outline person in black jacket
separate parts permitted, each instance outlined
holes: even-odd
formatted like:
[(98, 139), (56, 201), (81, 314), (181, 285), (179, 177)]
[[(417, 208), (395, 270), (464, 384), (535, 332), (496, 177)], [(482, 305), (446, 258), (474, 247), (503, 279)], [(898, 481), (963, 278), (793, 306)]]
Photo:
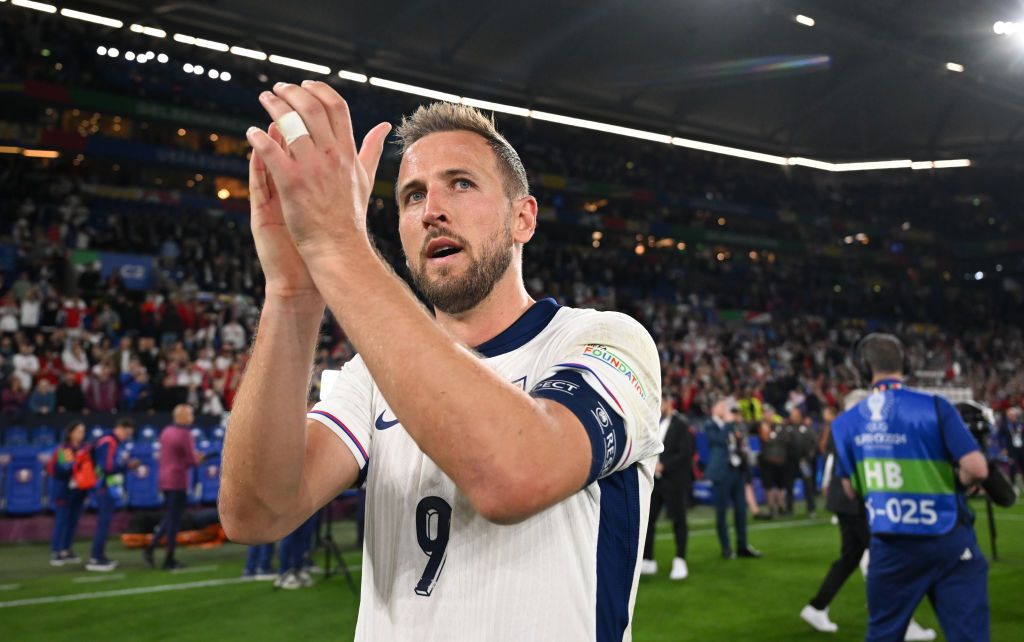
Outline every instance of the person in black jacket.
[(682, 580), (688, 576), (686, 553), (688, 537), (687, 508), (692, 486), (692, 463), (695, 450), (695, 439), (683, 416), (674, 411), (674, 403), (667, 397), (662, 399), (660, 431), (664, 448), (655, 469), (655, 478), (641, 571), (645, 575), (657, 574), (657, 563), (654, 559), (656, 522), (663, 506), (672, 522), (676, 548), (676, 553), (670, 574), (671, 580)]

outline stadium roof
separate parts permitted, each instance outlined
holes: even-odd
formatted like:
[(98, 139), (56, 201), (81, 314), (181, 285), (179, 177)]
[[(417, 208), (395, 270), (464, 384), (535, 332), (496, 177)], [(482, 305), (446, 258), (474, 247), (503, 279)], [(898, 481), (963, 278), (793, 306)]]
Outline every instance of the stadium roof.
[(1024, 33), (1005, 37), (994, 32), (996, 21), (1024, 20), (1024, 10), (1018, 1), (916, 0), (801, 1), (791, 0), (519, 0), (515, 2), (467, 2), (463, 0), (314, 0), (310, 1), (222, 0), (207, 3), (100, 0), (60, 4), (123, 19), (299, 58), (465, 96), (585, 118), (788, 157), (804, 156), (827, 161), (966, 158), (995, 161), (1017, 159), (1024, 128)]

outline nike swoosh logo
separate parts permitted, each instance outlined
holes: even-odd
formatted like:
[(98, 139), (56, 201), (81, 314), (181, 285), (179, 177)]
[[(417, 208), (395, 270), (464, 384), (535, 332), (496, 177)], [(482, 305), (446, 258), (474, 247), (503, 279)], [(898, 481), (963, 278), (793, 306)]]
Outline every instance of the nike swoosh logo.
[(398, 424), (400, 422), (397, 418), (392, 421), (384, 421), (384, 415), (386, 411), (382, 411), (382, 413), (376, 418), (375, 425), (376, 430), (385, 430)]

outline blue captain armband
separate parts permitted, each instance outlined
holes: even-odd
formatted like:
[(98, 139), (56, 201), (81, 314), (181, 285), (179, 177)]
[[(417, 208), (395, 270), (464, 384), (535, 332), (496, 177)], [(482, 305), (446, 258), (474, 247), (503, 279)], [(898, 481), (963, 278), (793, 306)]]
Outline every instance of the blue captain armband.
[(564, 406), (577, 416), (587, 433), (592, 447), (592, 456), (590, 469), (585, 486), (610, 473), (621, 459), (627, 442), (624, 419), (605, 400), (599, 393), (586, 382), (582, 373), (574, 370), (561, 370), (554, 375), (538, 383), (529, 393), (534, 397), (548, 399)]

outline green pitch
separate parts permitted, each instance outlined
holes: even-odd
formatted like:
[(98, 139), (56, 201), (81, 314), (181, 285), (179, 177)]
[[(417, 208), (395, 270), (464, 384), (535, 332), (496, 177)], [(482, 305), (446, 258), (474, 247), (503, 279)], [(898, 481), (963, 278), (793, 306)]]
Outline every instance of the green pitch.
[[(49, 568), (48, 547), (41, 545), (0, 546), (0, 638), (6, 641), (103, 639), (108, 640), (351, 640), (358, 603), (340, 574), (299, 591), (273, 591), (269, 582), (239, 581), (247, 548), (233, 544), (209, 550), (181, 549), (179, 557), (190, 567), (174, 574), (146, 569), (139, 554), (111, 543), (109, 555), (122, 563), (113, 574), (86, 573), (81, 567)], [(680, 583), (667, 580), (673, 548), (667, 523), (661, 523), (657, 550), (660, 572), (657, 577), (642, 578), (634, 617), (634, 638), (637, 642), (692, 640), (861, 640), (865, 630), (866, 613), (863, 578), (856, 572), (832, 605), (831, 616), (841, 629), (834, 635), (816, 633), (798, 618), (799, 611), (811, 597), (838, 550), (838, 530), (825, 516), (751, 523), (751, 542), (766, 555), (760, 560), (721, 560), (710, 510), (701, 507), (691, 512), (690, 578)], [(1000, 560), (991, 566), (990, 587), (993, 641), (1017, 639), (1024, 624), (1024, 507), (997, 513)], [(353, 531), (351, 523), (338, 523), (334, 538), (347, 547), (344, 556), (358, 583), (359, 551), (352, 549)], [(926, 602), (916, 614), (922, 625), (938, 628), (935, 617)], [(981, 510), (978, 527), (983, 549), (990, 555), (986, 520)], [(78, 541), (76, 551), (81, 555), (88, 552), (88, 542)]]

